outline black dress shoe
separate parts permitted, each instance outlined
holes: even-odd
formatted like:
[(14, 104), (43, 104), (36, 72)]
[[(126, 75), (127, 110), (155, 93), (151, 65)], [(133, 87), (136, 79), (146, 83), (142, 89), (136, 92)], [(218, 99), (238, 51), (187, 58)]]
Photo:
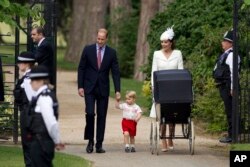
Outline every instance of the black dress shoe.
[(232, 142), (232, 138), (230, 137), (224, 137), (219, 140), (221, 143), (231, 143)]
[(92, 153), (93, 151), (94, 142), (93, 141), (89, 141), (87, 146), (86, 149), (87, 154), (88, 153)]
[(96, 148), (96, 153), (105, 153), (106, 151), (102, 148)]

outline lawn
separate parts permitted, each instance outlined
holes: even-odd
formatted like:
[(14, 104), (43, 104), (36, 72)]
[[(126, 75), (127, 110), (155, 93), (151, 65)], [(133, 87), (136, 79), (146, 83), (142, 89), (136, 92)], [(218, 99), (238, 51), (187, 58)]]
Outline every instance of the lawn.
[(250, 151), (250, 144), (232, 144), (231, 146), (231, 150), (238, 151)]
[[(17, 167), (24, 166), (23, 156), (22, 151), (22, 149), (16, 146), (0, 146), (0, 157), (1, 167)], [(56, 152), (55, 157), (53, 163), (54, 167), (91, 167), (90, 162), (89, 162), (84, 159), (83, 158), (71, 155), (63, 154), (65, 153), (60, 153)]]

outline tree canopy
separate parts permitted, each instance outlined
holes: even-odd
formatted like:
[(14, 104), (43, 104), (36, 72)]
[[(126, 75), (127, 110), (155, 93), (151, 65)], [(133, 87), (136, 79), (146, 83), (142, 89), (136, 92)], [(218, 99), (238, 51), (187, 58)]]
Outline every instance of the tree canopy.
[(16, 25), (16, 22), (13, 16), (17, 16), (25, 18), (26, 17), (29, 15), (36, 19), (39, 17), (39, 14), (37, 10), (31, 10), (29, 6), (21, 1), (15, 1), (5, 0), (1, 0), (0, 3), (0, 22), (4, 22), (7, 24), (12, 25)]

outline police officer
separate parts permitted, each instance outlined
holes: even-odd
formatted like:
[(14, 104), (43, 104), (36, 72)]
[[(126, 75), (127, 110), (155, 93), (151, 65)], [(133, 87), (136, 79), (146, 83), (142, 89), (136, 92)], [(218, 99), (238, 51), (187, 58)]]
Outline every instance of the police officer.
[(30, 75), (32, 89), (37, 92), (36, 93), (31, 102), (29, 107), (28, 120), (28, 127), (32, 134), (31, 153), (32, 166), (37, 167), (48, 167), (52, 166), (52, 161), (54, 157), (54, 149), (60, 150), (64, 148), (64, 144), (61, 143), (60, 138), (58, 123), (57, 118), (58, 120), (58, 105), (56, 97), (53, 91), (50, 90), (47, 85), (49, 84), (49, 74), (47, 68), (43, 66), (37, 66), (32, 69)]
[[(213, 72), (213, 76), (217, 85), (219, 89), (220, 95), (224, 103), (225, 111), (227, 119), (228, 127), (228, 136), (221, 138), (219, 141), (223, 143), (228, 143), (232, 142), (232, 101), (233, 75), (233, 31), (231, 30), (232, 31), (228, 31), (224, 34), (224, 38), (222, 42), (222, 48), (224, 51), (218, 58)], [(238, 63), (240, 63), (240, 58), (238, 58)]]
[(23, 52), (18, 56), (17, 61), (19, 69), (19, 75), (22, 76), (17, 82), (15, 86), (14, 93), (15, 101), (19, 109), (20, 113), (20, 119), (21, 139), (22, 144), (24, 159), (25, 165), (26, 167), (30, 167), (31, 166), (30, 147), (31, 140), (31, 136), (27, 129), (25, 125), (25, 122), (26, 118), (25, 118), (29, 102), (34, 94), (34, 92), (31, 87), (29, 75), (31, 68), (34, 66), (35, 60), (33, 53), (29, 52)]

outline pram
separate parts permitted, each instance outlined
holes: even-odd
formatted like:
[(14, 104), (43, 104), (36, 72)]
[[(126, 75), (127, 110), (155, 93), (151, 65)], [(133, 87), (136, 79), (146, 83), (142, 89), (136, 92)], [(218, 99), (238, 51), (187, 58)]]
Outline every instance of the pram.
[[(160, 107), (155, 107), (156, 115), (155, 121), (152, 121), (150, 127), (150, 150), (152, 154), (159, 154), (160, 146), (160, 139), (189, 139), (189, 151), (192, 156), (194, 153), (194, 143), (195, 137), (193, 120), (192, 122), (191, 117), (191, 105), (193, 102), (192, 79), (190, 72), (187, 70), (164, 70), (160, 71), (155, 71), (153, 75), (154, 79), (154, 100), (155, 106), (160, 105)], [(166, 134), (161, 134), (160, 127), (161, 124), (165, 124), (165, 126), (171, 124), (174, 128), (176, 124), (181, 124), (182, 133), (175, 134), (175, 128), (172, 133)]]

